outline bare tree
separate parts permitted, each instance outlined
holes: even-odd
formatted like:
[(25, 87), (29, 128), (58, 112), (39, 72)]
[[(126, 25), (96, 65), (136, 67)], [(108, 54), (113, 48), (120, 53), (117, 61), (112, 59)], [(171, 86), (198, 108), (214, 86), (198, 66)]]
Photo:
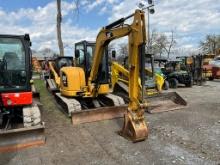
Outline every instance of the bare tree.
[(166, 35), (163, 33), (157, 33), (156, 30), (153, 30), (151, 37), (150, 43), (152, 48), (152, 50), (154, 54), (158, 54), (161, 58), (162, 54), (167, 54), (167, 58), (171, 57), (170, 56), (171, 50), (174, 46), (176, 44), (176, 40), (174, 38), (174, 33), (172, 30), (171, 33), (170, 39), (168, 39), (167, 35)]
[(167, 39), (166, 35), (162, 34), (160, 34), (156, 39), (156, 47), (155, 45), (157, 52), (158, 50), (158, 52), (160, 56), (161, 58), (161, 56), (164, 52), (164, 48), (165, 48), (167, 43)]
[(64, 56), (64, 49), (62, 40), (61, 29), (62, 16), (61, 11), (61, 0), (57, 0), (57, 36), (59, 51), (60, 52), (60, 56)]
[(119, 45), (118, 53), (117, 57), (117, 61), (120, 63), (124, 63), (124, 61), (126, 58), (127, 56), (128, 58), (128, 47), (127, 43), (122, 43), (120, 44)]
[(174, 38), (174, 32), (175, 31), (171, 30), (171, 36), (170, 41), (167, 41), (166, 46), (164, 48), (167, 53), (167, 58), (171, 57), (170, 56), (171, 49), (176, 43), (175, 39)]
[(220, 35), (207, 35), (205, 39), (205, 40), (200, 42), (200, 46), (202, 47), (203, 53), (210, 53), (215, 54), (217, 49), (220, 48)]
[(167, 39), (166, 35), (165, 35), (162, 33), (157, 33), (155, 29), (154, 31), (153, 29), (150, 41), (151, 48), (153, 53), (160, 56), (161, 57), (164, 52), (165, 52), (164, 47), (166, 47)]
[(120, 52), (120, 56), (125, 56), (123, 57), (128, 56), (128, 45), (126, 44), (120, 44), (119, 46)]

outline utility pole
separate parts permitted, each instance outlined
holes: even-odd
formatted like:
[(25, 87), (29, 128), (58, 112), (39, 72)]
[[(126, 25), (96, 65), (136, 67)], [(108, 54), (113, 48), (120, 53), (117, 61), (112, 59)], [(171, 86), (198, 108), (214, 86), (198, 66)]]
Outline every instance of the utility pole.
[[(143, 9), (141, 10), (146, 10), (147, 8), (147, 15), (148, 13), (147, 20), (147, 54), (151, 54), (150, 49), (151, 45), (150, 47), (150, 14), (154, 14), (155, 11), (153, 7), (154, 7), (154, 5), (153, 0), (148, 0), (148, 6), (143, 5), (145, 4), (139, 3), (139, 8)], [(142, 102), (144, 102), (145, 92), (145, 49), (142, 55), (141, 60), (143, 60), (141, 64), (142, 69), (141, 70), (141, 77), (142, 93), (141, 91), (142, 95)]]

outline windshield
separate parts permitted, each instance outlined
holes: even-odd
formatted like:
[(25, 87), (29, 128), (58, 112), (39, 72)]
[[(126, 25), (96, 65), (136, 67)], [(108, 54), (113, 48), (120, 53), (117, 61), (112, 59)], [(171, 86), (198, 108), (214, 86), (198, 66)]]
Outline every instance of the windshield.
[[(85, 72), (86, 76), (86, 78), (87, 80), (89, 76), (92, 68), (93, 57), (95, 49), (95, 44), (93, 43), (79, 43), (81, 44), (77, 44), (75, 48), (77, 50), (79, 50), (79, 56), (76, 61), (76, 65), (83, 68)], [(97, 79), (99, 82), (100, 83), (106, 83), (104, 82), (108, 81), (108, 63), (107, 65), (108, 59), (107, 57), (104, 53), (104, 55), (101, 62), (100, 63), (98, 71)], [(95, 67), (97, 67), (96, 65)]]
[(83, 66), (84, 64), (85, 57), (84, 54), (84, 49), (83, 44), (79, 44), (81, 45), (76, 45), (76, 50), (79, 50), (79, 57), (77, 63), (79, 66)]
[(24, 47), (21, 40), (20, 39), (12, 38), (0, 38), (0, 89), (9, 88), (20, 88), (24, 86), (25, 86), (26, 81), (25, 60), (25, 52)]
[(22, 42), (18, 39), (10, 38), (0, 38), (0, 60), (3, 62), (4, 66), (1, 66), (6, 70), (24, 70), (25, 68), (25, 53), (24, 51)]
[(94, 51), (94, 45), (87, 45), (86, 48), (86, 60), (87, 60), (86, 64), (85, 63), (85, 52), (83, 44), (78, 44), (80, 45), (76, 45), (76, 49), (79, 50), (79, 57), (77, 61), (77, 64), (79, 65), (76, 65), (84, 68), (85, 66), (86, 65), (88, 68), (89, 69), (91, 69), (92, 59)]
[(87, 46), (87, 55), (90, 66), (91, 66), (93, 54), (94, 54), (94, 46)]

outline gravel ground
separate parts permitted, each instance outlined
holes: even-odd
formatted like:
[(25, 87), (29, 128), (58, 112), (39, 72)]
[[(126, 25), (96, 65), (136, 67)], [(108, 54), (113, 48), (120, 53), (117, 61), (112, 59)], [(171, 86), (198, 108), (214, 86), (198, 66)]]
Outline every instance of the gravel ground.
[(121, 129), (123, 121), (122, 119), (104, 121), (85, 124), (73, 127), (70, 121), (57, 107), (51, 95), (47, 93), (42, 82), (38, 82), (37, 85), (41, 92), (41, 101), (43, 104), (43, 119), (46, 125), (45, 133), (47, 138), (46, 145), (39, 147), (31, 148), (12, 153), (8, 153), (0, 154), (0, 164), (21, 165), (38, 165), (43, 164), (47, 165), (54, 164), (60, 165), (91, 164), (124, 164), (128, 165), (139, 164), (149, 165), (172, 164), (195, 164), (220, 165), (220, 99), (220, 81), (209, 82), (204, 86), (193, 86), (193, 88), (177, 88), (178, 93), (186, 99), (188, 103), (188, 107), (184, 109), (170, 112), (166, 112), (158, 114), (146, 114), (146, 119), (149, 124), (150, 128), (149, 138), (145, 141), (137, 143), (132, 143), (117, 135), (117, 131)]

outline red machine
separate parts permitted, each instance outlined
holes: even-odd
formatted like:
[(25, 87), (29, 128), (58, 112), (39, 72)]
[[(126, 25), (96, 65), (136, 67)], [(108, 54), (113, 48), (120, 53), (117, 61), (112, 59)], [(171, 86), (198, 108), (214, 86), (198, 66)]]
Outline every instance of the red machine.
[(32, 89), (32, 85), (30, 81), (32, 76), (31, 54), (31, 50), (30, 48), (31, 44), (30, 39), (28, 34), (24, 35), (17, 36), (11, 35), (0, 35), (0, 152), (5, 152), (12, 151), (31, 146), (36, 145), (45, 144), (44, 129), (44, 125), (41, 121), (41, 114), (38, 105), (34, 101)]

